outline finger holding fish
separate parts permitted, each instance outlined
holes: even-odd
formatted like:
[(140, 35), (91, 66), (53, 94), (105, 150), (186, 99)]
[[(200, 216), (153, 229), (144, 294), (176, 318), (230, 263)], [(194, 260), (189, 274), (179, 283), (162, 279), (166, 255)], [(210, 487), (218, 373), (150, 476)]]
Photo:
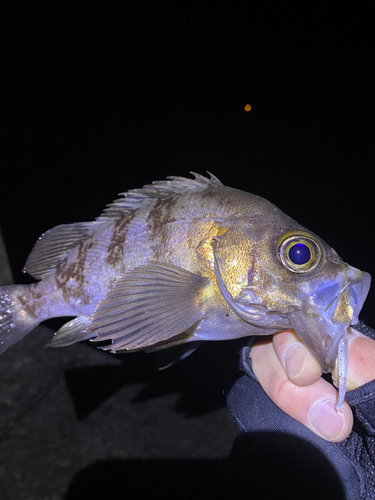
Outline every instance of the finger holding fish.
[[(344, 403), (338, 412), (335, 408), (337, 399), (337, 391), (331, 384), (320, 377), (316, 380), (317, 372), (316, 364), (309, 361), (304, 363), (302, 367), (300, 377), (304, 377), (306, 382), (310, 378), (310, 385), (298, 386), (289, 379), (281, 361), (278, 356), (271, 338), (268, 342), (261, 342), (254, 345), (251, 351), (252, 367), (255, 374), (263, 389), (273, 402), (283, 411), (306, 426), (314, 433), (331, 442), (340, 442), (348, 436), (353, 426), (353, 415), (348, 403)], [(282, 348), (278, 348), (278, 353), (284, 359)], [(284, 332), (275, 336), (281, 335), (277, 341), (281, 343)], [(290, 331), (284, 336), (289, 337)]]
[[(283, 411), (302, 423), (315, 433), (331, 442), (338, 442), (346, 438), (352, 429), (353, 419), (350, 407), (346, 401), (338, 412), (335, 408), (338, 392), (333, 385), (319, 377), (321, 373), (320, 365), (310, 353), (292, 330), (288, 330), (274, 335), (265, 339), (258, 339), (254, 344), (250, 354), (252, 361), (253, 370), (263, 388), (268, 395)], [(349, 354), (349, 359), (347, 379), (347, 390), (353, 390), (375, 378), (375, 341), (352, 328), (348, 334)], [(338, 386), (338, 371), (336, 367), (332, 374), (333, 383)]]
[(317, 381), (321, 377), (322, 371), (320, 364), (317, 360), (304, 345), (293, 330), (276, 333), (272, 338), (273, 345), (275, 352), (291, 382), (298, 386), (307, 386)]

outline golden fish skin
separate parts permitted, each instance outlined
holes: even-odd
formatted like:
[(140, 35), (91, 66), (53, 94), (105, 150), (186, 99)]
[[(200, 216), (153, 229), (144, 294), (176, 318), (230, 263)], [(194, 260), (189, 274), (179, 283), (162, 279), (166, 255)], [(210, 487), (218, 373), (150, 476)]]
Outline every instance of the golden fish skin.
[(292, 327), (319, 361), (325, 372), (333, 369), (340, 345), (341, 360), (345, 361), (345, 337), (348, 326), (356, 323), (370, 285), (370, 276), (344, 263), (329, 245), (261, 197), (224, 186), (213, 174), (208, 178), (194, 173), (194, 179), (175, 177), (123, 193), (121, 198), (112, 203), (95, 221), (58, 226), (42, 235), (37, 241), (23, 269), (39, 281), (31, 285), (0, 286), (0, 352), (4, 351), (46, 319), (61, 316), (76, 316), (57, 332), (49, 345), (61, 346), (88, 339), (111, 340), (111, 351), (159, 348), (202, 340), (222, 340), (253, 335), (266, 335)]

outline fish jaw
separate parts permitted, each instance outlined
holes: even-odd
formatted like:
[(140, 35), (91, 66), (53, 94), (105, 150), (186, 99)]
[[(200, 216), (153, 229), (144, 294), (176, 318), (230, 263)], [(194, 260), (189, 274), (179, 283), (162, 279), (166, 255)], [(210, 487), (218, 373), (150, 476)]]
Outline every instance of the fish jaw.
[(359, 314), (362, 308), (370, 287), (371, 279), (370, 275), (346, 264), (343, 272), (334, 280), (311, 280), (305, 293), (304, 307), (300, 310), (292, 312), (288, 315), (289, 322), (300, 338), (318, 360), (324, 373), (330, 372), (334, 369), (337, 357), (340, 340), (345, 337), (349, 326), (357, 323)]

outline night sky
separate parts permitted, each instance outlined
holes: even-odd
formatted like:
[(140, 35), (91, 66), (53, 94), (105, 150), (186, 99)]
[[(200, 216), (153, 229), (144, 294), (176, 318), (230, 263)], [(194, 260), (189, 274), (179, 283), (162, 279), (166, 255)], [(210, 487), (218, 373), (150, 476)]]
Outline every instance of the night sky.
[[(374, 218), (373, 185), (375, 118), (375, 56), (373, 3), (359, 10), (357, 3), (242, 1), (194, 2), (126, 0), (122, 2), (23, 2), (10, 2), (3, 14), (1, 70), (1, 176), (0, 221), (16, 282), (26, 281), (21, 269), (36, 239), (45, 231), (58, 224), (94, 219), (119, 193), (171, 175), (189, 176), (189, 171), (214, 173), (224, 183), (265, 197), (331, 244), (347, 262), (375, 275), (373, 239)], [(361, 317), (374, 328), (375, 314), (371, 306), (375, 293), (370, 293)], [(243, 107), (249, 102), (253, 108), (247, 114)]]

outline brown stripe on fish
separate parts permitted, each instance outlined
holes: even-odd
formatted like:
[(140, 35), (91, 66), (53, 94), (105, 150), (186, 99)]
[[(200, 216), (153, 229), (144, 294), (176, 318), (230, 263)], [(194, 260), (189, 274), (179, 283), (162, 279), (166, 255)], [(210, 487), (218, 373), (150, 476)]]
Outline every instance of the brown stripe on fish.
[(179, 203), (179, 197), (174, 195), (171, 196), (157, 199), (156, 203), (149, 213), (146, 220), (150, 231), (149, 236), (149, 245), (154, 255), (154, 260), (158, 260), (164, 255), (166, 246), (169, 240), (169, 236), (168, 223), (175, 221), (176, 207)]
[(88, 251), (93, 247), (94, 242), (91, 238), (88, 241), (79, 243), (77, 247), (77, 254), (75, 259), (71, 260), (68, 258), (64, 259), (58, 267), (56, 273), (56, 284), (57, 288), (61, 289), (64, 299), (67, 301), (72, 298), (80, 298), (83, 304), (87, 304), (89, 299), (85, 292), (85, 267)]
[(114, 221), (113, 226), (113, 230), (110, 242), (107, 248), (106, 263), (113, 267), (123, 260), (124, 256), (124, 246), (129, 228), (135, 214), (127, 214), (122, 217)]
[(19, 304), (21, 306), (21, 310), (17, 313), (21, 315), (26, 315), (30, 318), (40, 320), (41, 316), (41, 311), (43, 307), (44, 301), (44, 293), (39, 290), (39, 283), (35, 283), (33, 284), (20, 286), (16, 291), (13, 298), (15, 304)]
[(37, 303), (33, 297), (30, 296), (25, 294), (19, 295), (18, 294), (17, 298), (24, 311), (32, 318), (36, 319), (39, 317), (38, 310), (40, 308), (40, 304)]

